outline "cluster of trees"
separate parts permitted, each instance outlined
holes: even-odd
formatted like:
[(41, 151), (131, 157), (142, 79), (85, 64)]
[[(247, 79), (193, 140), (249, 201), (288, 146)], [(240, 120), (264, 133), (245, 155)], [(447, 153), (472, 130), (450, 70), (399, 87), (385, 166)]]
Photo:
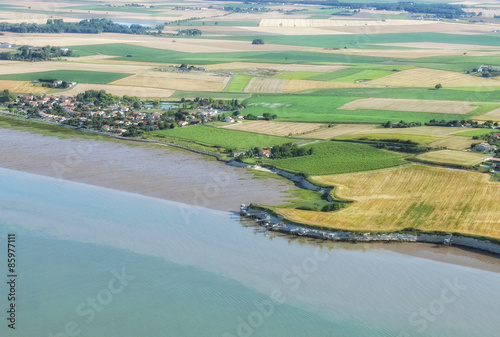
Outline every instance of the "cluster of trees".
[[(378, 10), (401, 11), (406, 11), (412, 13), (419, 13), (430, 14), (444, 18), (457, 18), (468, 13), (463, 11), (461, 6), (441, 3), (429, 3), (401, 2), (346, 2), (331, 0), (282, 0), (274, 2), (275, 3), (309, 5), (317, 5), (335, 7), (342, 7), (351, 9), (374, 8)], [(267, 0), (252, 0), (252, 3), (261, 3), (265, 4), (274, 3)]]
[(313, 148), (310, 148), (307, 150), (302, 147), (299, 147), (295, 144), (288, 143), (286, 144), (274, 146), (271, 150), (270, 158), (277, 159), (296, 157), (304, 156), (313, 154)]
[(198, 29), (185, 29), (183, 30), (179, 30), (177, 31), (177, 35), (194, 36), (200, 36), (202, 35), (202, 31)]
[(257, 45), (263, 45), (264, 43), (264, 41), (262, 39), (258, 38), (259, 39), (254, 39), (252, 42), (252, 44)]
[(422, 123), (420, 122), (408, 122), (408, 123), (402, 120), (401, 121), (395, 124), (394, 124), (390, 121), (386, 122), (388, 123), (383, 123), (382, 126), (386, 128), (406, 128), (413, 127), (422, 126)]
[(85, 103), (91, 103), (95, 105), (104, 106), (109, 106), (115, 104), (119, 101), (119, 97), (108, 93), (104, 90), (88, 90), (83, 93), (77, 94), (76, 99), (78, 102)]
[(230, 6), (223, 6), (223, 10), (225, 11), (229, 11), (237, 13), (243, 13), (262, 12), (267, 12), (271, 11), (271, 9), (264, 7), (260, 7), (250, 6), (246, 7)]
[(129, 26), (115, 23), (112, 20), (92, 18), (94, 19), (86, 19), (79, 22), (65, 22), (61, 19), (48, 19), (45, 24), (29, 23), (16, 23), (0, 22), (0, 31), (3, 31), (19, 33), (74, 33), (97, 34), (107, 32), (113, 33), (136, 34), (153, 34), (155, 33), (150, 33), (148, 28), (140, 25), (134, 24)]
[(0, 92), (0, 103), (4, 103), (10, 101), (15, 101), (17, 97), (16, 96), (15, 94), (11, 94), (9, 91), (9, 90), (6, 89)]
[(45, 61), (53, 58), (64, 57), (69, 57), (74, 56), (71, 49), (56, 47), (47, 45), (46, 47), (36, 48), (28, 46), (22, 46), (18, 48), (16, 52), (4, 52), (0, 53), (0, 59), (3, 60), (35, 61)]
[(435, 119), (431, 119), (428, 123), (425, 123), (425, 125), (430, 126), (441, 126), (458, 127), (466, 125), (470, 125), (473, 127), (486, 127), (499, 126), (499, 122), (487, 121), (482, 124), (480, 124), (476, 121), (470, 120), (455, 120), (447, 121), (443, 120), (439, 121)]
[(273, 120), (277, 118), (278, 117), (277, 114), (264, 113), (262, 116), (262, 118), (259, 118), (259, 117), (252, 114), (247, 114), (245, 117), (246, 120), (256, 120), (260, 119), (269, 120)]

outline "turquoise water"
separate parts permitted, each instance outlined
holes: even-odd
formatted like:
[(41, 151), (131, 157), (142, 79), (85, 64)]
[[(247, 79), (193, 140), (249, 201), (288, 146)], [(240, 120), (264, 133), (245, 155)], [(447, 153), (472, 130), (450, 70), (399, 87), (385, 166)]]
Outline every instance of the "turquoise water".
[[(137, 195), (8, 170), (0, 168), (0, 302), (0, 336), (95, 336), (218, 336), (222, 337), (239, 336), (329, 336), (498, 336), (500, 307), (500, 274), (400, 254), (364, 245), (338, 244), (317, 244), (311, 240), (262, 233), (253, 227), (243, 225), (235, 215)], [(6, 241), (8, 233), (16, 233), (17, 271), (16, 331), (7, 327), (7, 290)]]

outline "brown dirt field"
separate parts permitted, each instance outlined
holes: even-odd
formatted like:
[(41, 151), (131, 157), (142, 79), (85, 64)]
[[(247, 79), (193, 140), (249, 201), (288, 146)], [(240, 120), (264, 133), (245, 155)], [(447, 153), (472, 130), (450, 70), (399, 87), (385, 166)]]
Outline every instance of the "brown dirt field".
[(136, 87), (130, 86), (110, 85), (88, 84), (78, 84), (69, 90), (52, 94), (52, 95), (57, 96), (74, 96), (87, 90), (104, 90), (109, 93), (120, 96), (127, 95), (131, 96), (135, 96), (145, 98), (165, 98), (170, 96), (175, 92), (172, 90), (162, 89), (147, 87)]
[(220, 91), (224, 89), (230, 77), (216, 76), (203, 73), (187, 73), (171, 72), (147, 71), (139, 74), (130, 76), (110, 83), (110, 84), (114, 85), (133, 86), (176, 90), (201, 91)]
[(368, 124), (339, 124), (329, 128), (324, 128), (320, 130), (314, 131), (297, 137), (304, 138), (330, 139), (338, 136), (355, 132), (359, 132), (373, 129), (378, 125)]
[(442, 150), (440, 151), (434, 151), (421, 154), (415, 157), (416, 158), (422, 160), (436, 163), (453, 164), (468, 166), (473, 166), (492, 156), (490, 155), (484, 155), (479, 153), (473, 152), (468, 152), (452, 150)]
[(379, 98), (366, 98), (364, 99), (359, 99), (345, 104), (338, 108), (344, 110), (352, 110), (365, 109), (380, 110), (403, 111), (425, 112), (434, 113), (465, 114), (474, 110), (478, 107), (471, 104), (474, 104), (470, 102), (449, 101), (431, 100), (407, 99)]
[(299, 71), (322, 72), (330, 72), (341, 69), (346, 68), (348, 66), (338, 65), (318, 65), (296, 64), (284, 64), (262, 63), (240, 62), (233, 62), (229, 63), (225, 63), (215, 64), (204, 66), (206, 69), (213, 70), (230, 70), (251, 69), (255, 68), (262, 69), (271, 69), (281, 71)]
[(287, 79), (268, 78), (262, 77), (253, 77), (248, 84), (244, 90), (244, 92), (253, 93), (283, 93), (286, 85), (289, 80)]
[(308, 90), (322, 89), (341, 88), (346, 88), (363, 87), (363, 85), (354, 83), (339, 82), (323, 81), (305, 80), (291, 79), (286, 84), (283, 92), (296, 92)]
[(352, 230), (377, 231), (394, 231), (409, 227), (430, 231), (438, 230), (448, 232), (456, 232), (500, 238), (500, 210), (497, 205), (500, 195), (500, 184), (490, 181), (490, 175), (473, 172), (412, 164), (396, 168), (367, 172), (316, 177), (314, 179), (326, 184), (337, 186), (337, 196), (356, 201), (345, 209), (334, 212), (319, 212), (280, 208), (279, 211), (291, 219), (310, 224)]
[(236, 124), (232, 124), (222, 127), (241, 131), (245, 131), (278, 136), (287, 136), (291, 134), (295, 136), (315, 130), (325, 126), (325, 124), (315, 123), (302, 123), (286, 122), (264, 121), (248, 121), (241, 123)]
[(51, 89), (38, 86), (36, 86), (29, 81), (20, 81), (4, 80), (0, 80), (0, 90), (4, 90), (6, 89), (12, 92), (17, 93), (24, 94), (22, 93), (29, 94), (29, 93), (36, 94), (43, 94), (49, 91)]
[(435, 148), (447, 147), (446, 148), (453, 150), (462, 150), (469, 149), (471, 145), (471, 144), (476, 143), (479, 141), (473, 139), (461, 136), (453, 136), (432, 143), (428, 145)]
[(493, 78), (484, 78), (448, 71), (420, 68), (415, 68), (401, 71), (369, 82), (373, 85), (380, 85), (392, 87), (423, 87), (434, 88), (435, 85), (439, 83), (444, 87), (485, 87), (500, 86), (500, 80)]

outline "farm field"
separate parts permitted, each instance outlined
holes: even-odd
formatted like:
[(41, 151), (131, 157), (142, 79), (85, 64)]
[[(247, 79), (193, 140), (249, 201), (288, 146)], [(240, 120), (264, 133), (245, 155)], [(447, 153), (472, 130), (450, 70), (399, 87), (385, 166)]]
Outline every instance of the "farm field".
[(429, 100), (380, 98), (365, 98), (350, 102), (337, 109), (350, 110), (366, 109), (379, 110), (406, 111), (423, 112), (438, 113), (461, 114), (466, 114), (471, 112), (477, 108), (472, 102), (447, 101)]
[(224, 91), (229, 92), (243, 92), (246, 87), (252, 78), (252, 76), (246, 75), (236, 74), (225, 89)]
[[(70, 89), (65, 91), (51, 92), (51, 95), (58, 96), (73, 96), (78, 94), (83, 93), (88, 90), (104, 90), (109, 93), (119, 96), (127, 95), (130, 96), (135, 96), (145, 98), (164, 98), (172, 96), (174, 92), (173, 90), (144, 87), (127, 86), (113, 85), (103, 85), (89, 84), (79, 83)], [(48, 89), (47, 87), (42, 89)]]
[(288, 138), (266, 135), (234, 130), (204, 126), (190, 126), (166, 130), (149, 132), (147, 137), (173, 137), (184, 140), (191, 141), (204, 145), (211, 146), (224, 147), (229, 149), (242, 150), (248, 150), (255, 147), (270, 147), (275, 145), (279, 145), (296, 141), (294, 138)]
[(499, 121), (500, 121), (500, 108), (499, 108), (488, 112), (482, 116), (481, 117), (488, 120)]
[(285, 170), (297, 173), (303, 173), (309, 175), (321, 175), (363, 171), (372, 170), (405, 164), (401, 155), (377, 149), (367, 145), (361, 144), (334, 142), (326, 141), (304, 146), (305, 149), (313, 148), (313, 154), (307, 156), (281, 159), (267, 160), (263, 161)]
[(36, 94), (43, 94), (47, 93), (50, 89), (45, 87), (37, 86), (29, 81), (24, 81), (4, 80), (0, 80), (0, 90), (8, 90), (11, 92), (19, 93), (23, 94), (23, 93), (27, 94), (31, 93)]
[(290, 134), (296, 137), (300, 137), (302, 134), (317, 130), (326, 126), (325, 124), (313, 123), (300, 123), (286, 122), (264, 121), (249, 121), (241, 123), (232, 124), (222, 127), (227, 129), (251, 132), (279, 136), (289, 136)]
[(398, 87), (422, 87), (433, 88), (437, 84), (441, 84), (444, 88), (459, 87), (485, 87), (500, 86), (500, 80), (492, 78), (482, 78), (450, 71), (422, 68), (415, 68), (401, 71), (375, 80), (370, 82), (371, 84)]
[(460, 132), (454, 135), (467, 137), (479, 136), (483, 136), (490, 135), (490, 134), (498, 132), (494, 130), (486, 128), (487, 129), (476, 129)]
[(361, 85), (356, 84), (352, 83), (332, 82), (320, 81), (308, 80), (290, 79), (286, 84), (283, 92), (296, 92), (314, 90), (321, 89), (344, 88), (361, 87)]
[(346, 134), (339, 136), (334, 139), (339, 140), (348, 140), (371, 141), (390, 141), (394, 140), (403, 141), (410, 141), (418, 143), (424, 145), (432, 143), (443, 139), (444, 138), (434, 136), (424, 135), (409, 134), (397, 133), (354, 133), (350, 134)]
[(478, 141), (471, 138), (460, 136), (450, 136), (446, 138), (429, 144), (429, 146), (436, 148), (440, 148), (444, 147), (448, 149), (455, 150), (461, 150), (470, 149), (471, 144), (475, 143), (479, 142)]
[(254, 77), (250, 79), (250, 80), (247, 86), (245, 87), (244, 92), (253, 93), (283, 93), (288, 81), (287, 79), (270, 78), (262, 77)]
[[(490, 175), (473, 172), (412, 164), (401, 167), (368, 172), (313, 177), (313, 179), (325, 184), (336, 186), (336, 194), (340, 197), (356, 201), (345, 209), (335, 212), (316, 212), (282, 208), (278, 210), (284, 215), (293, 220), (316, 225), (349, 230), (374, 231), (395, 231), (407, 228), (413, 228), (425, 231), (442, 231), (500, 238), (500, 219), (498, 215), (498, 198), (500, 198), (500, 184), (490, 181)], [(484, 198), (476, 196), (489, 196)]]
[(457, 165), (466, 168), (477, 164), (486, 159), (491, 157), (491, 155), (486, 155), (474, 152), (469, 152), (449, 150), (442, 150), (440, 151), (434, 151), (421, 154), (415, 157), (415, 159), (425, 162), (447, 165)]
[(104, 72), (86, 71), (64, 70), (55, 70), (57, 71), (38, 72), (30, 73), (12, 74), (0, 75), (0, 79), (23, 81), (30, 81), (42, 79), (54, 79), (66, 81), (72, 81), (82, 83), (105, 84), (130, 76), (130, 74), (112, 73)]
[[(319, 91), (315, 94), (266, 95), (254, 95), (243, 102), (246, 106), (245, 113), (250, 113), (257, 116), (266, 113), (277, 114), (279, 119), (285, 121), (324, 122), (347, 123), (384, 123), (390, 120), (396, 122), (401, 120), (425, 123), (432, 119), (441, 120), (459, 120), (467, 117), (467, 115), (459, 114), (450, 114), (419, 112), (388, 111), (363, 109), (354, 111), (337, 109), (341, 106), (357, 99), (359, 97), (345, 96), (330, 96), (329, 93), (334, 91), (328, 90), (324, 92)], [(357, 91), (349, 92), (343, 91), (347, 95), (353, 93), (362, 95), (362, 91), (358, 92)], [(372, 93), (369, 89), (365, 94)], [(338, 90), (337, 95), (343, 92)]]
[[(421, 127), (401, 128), (379, 128), (373, 129), (368, 133), (374, 134), (378, 133), (389, 134), (393, 134), (395, 135), (400, 134), (417, 135), (437, 137), (447, 137), (458, 133), (463, 131), (464, 129), (460, 127), (451, 127), (429, 126), (419, 126)], [(362, 130), (359, 132), (354, 133), (366, 133)]]
[(144, 87), (164, 89), (179, 90), (210, 91), (222, 91), (225, 87), (230, 78), (227, 76), (218, 76), (202, 73), (190, 73), (172, 72), (148, 71), (111, 82), (110, 84), (123, 86)]
[(325, 139), (323, 140), (329, 139), (346, 134), (374, 129), (378, 125), (368, 124), (340, 124), (330, 127), (324, 128), (302, 135), (298, 135), (297, 137), (302, 138), (306, 138)]

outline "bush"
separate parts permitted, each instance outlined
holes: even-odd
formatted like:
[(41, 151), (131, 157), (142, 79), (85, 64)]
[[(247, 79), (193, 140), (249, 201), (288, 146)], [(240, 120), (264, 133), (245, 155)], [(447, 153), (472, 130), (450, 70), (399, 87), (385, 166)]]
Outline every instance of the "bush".
[(263, 40), (259, 38), (260, 39), (254, 39), (252, 42), (252, 44), (256, 45), (258, 44), (262, 45), (260, 44), (264, 44), (264, 41)]

